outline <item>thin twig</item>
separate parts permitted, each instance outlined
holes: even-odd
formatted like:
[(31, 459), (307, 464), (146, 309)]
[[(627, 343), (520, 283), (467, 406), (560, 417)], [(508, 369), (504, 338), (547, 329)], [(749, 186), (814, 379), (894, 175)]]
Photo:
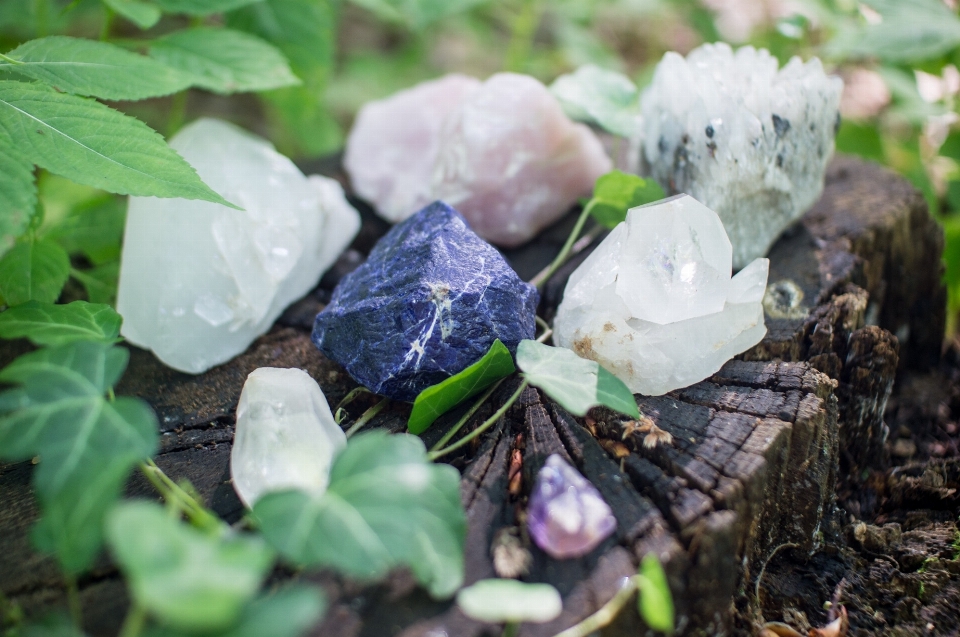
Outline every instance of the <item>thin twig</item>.
[(432, 452), (440, 449), (450, 441), (463, 426), (476, 412), (480, 407), (502, 383), (506, 379), (501, 379), (489, 387), (463, 416), (450, 429), (431, 449)]
[(346, 437), (349, 438), (364, 426), (384, 408), (389, 401), (389, 398), (384, 398), (372, 407), (366, 410), (357, 420), (345, 433)]
[(602, 226), (597, 226), (593, 228), (578, 240), (577, 238), (593, 206), (588, 204), (583, 211), (566, 243), (552, 263), (532, 278), (529, 282), (541, 290), (550, 277), (571, 257), (583, 251), (606, 229)]
[(516, 401), (524, 389), (528, 386), (528, 382), (524, 379), (511, 397), (489, 418), (474, 430), (453, 444), (445, 448), (433, 451), (428, 454), (428, 459), (433, 461), (449, 453), (458, 449), (472, 441), (497, 422)]

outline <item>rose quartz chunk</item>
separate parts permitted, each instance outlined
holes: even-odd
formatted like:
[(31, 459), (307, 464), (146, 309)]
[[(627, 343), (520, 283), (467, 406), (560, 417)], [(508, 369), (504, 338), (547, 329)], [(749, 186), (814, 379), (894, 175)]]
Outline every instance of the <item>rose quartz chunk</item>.
[(366, 105), (360, 112), (348, 140), (344, 162), (356, 193), (372, 202), (382, 216), (393, 222), (401, 221), (437, 198), (459, 209), (479, 236), (504, 247), (518, 246), (564, 214), (582, 196), (590, 195), (594, 181), (612, 167), (598, 139), (589, 129), (568, 119), (551, 93), (537, 79), (503, 72), (483, 82), (460, 75), (449, 75)]

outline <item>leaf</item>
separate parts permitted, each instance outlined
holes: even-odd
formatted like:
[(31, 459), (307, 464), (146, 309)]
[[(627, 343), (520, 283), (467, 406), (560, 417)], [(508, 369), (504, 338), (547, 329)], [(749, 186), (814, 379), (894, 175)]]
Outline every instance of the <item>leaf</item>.
[(258, 0), (153, 0), (153, 2), (162, 8), (165, 12), (172, 13), (180, 13), (201, 16), (224, 12), (239, 8), (260, 1)]
[(12, 147), (8, 147), (0, 141), (0, 256), (13, 246), (14, 240), (23, 234), (35, 212), (37, 204), (37, 189), (33, 162), (26, 159)]
[(550, 85), (550, 90), (560, 103), (564, 111), (571, 119), (599, 126), (610, 132), (620, 136), (630, 138), (638, 133), (640, 126), (639, 90), (630, 79), (619, 73), (588, 64), (580, 67), (573, 73), (560, 76)]
[(374, 13), (384, 20), (402, 23), (415, 30), (420, 30), (431, 23), (448, 16), (465, 11), (472, 7), (484, 2), (486, 0), (353, 0), (354, 4), (362, 7)]
[(637, 176), (614, 170), (600, 177), (597, 181), (594, 188), (594, 197), (588, 205), (592, 206), (591, 215), (601, 224), (608, 228), (613, 228), (625, 219), (629, 209), (665, 198), (665, 194), (661, 187), (652, 179), (644, 179)]
[(81, 183), (121, 194), (200, 199), (235, 207), (204, 184), (191, 166), (169, 147), (158, 134), (136, 119), (124, 115), (93, 100), (60, 93), (42, 85), (0, 80), (0, 136), (6, 135), (27, 159), (52, 172)]
[(827, 53), (832, 56), (842, 58), (876, 57), (889, 62), (902, 63), (933, 59), (949, 52), (960, 45), (960, 17), (940, 0), (912, 0), (908, 3), (901, 0), (865, 0), (868, 4), (882, 16), (882, 21), (878, 24), (841, 32), (827, 47)]
[(120, 264), (118, 260), (86, 270), (71, 270), (71, 276), (82, 284), (87, 293), (88, 302), (113, 305), (117, 293)]
[(162, 14), (159, 8), (147, 2), (142, 2), (138, 0), (102, 0), (106, 5), (120, 15), (126, 18), (135, 24), (140, 28), (146, 30), (154, 26), (159, 20)]
[(137, 54), (105, 42), (62, 36), (52, 36), (28, 41), (7, 54), (10, 59), (19, 60), (19, 64), (0, 62), (0, 70), (11, 71), (51, 85), (64, 92), (113, 100), (137, 100), (171, 94), (186, 89), (191, 83), (190, 77), (149, 57)]
[(486, 354), (479, 360), (457, 374), (422, 391), (415, 400), (408, 422), (408, 431), (413, 434), (419, 434), (426, 430), (437, 418), (464, 400), (479, 393), (497, 381), (514, 372), (515, 368), (511, 354), (499, 339), (496, 339)]
[(624, 383), (595, 362), (581, 358), (569, 349), (545, 345), (532, 340), (522, 340), (517, 349), (517, 364), (530, 384), (539, 388), (565, 409), (575, 415), (584, 416), (594, 406), (601, 405), (635, 418), (641, 417), (635, 398)]
[(526, 583), (511, 579), (485, 579), (459, 591), (457, 595), (457, 605), (465, 615), (478, 621), (490, 623), (517, 622), (528, 622), (541, 623), (550, 621), (559, 616), (562, 611), (562, 599), (557, 589), (548, 584)]
[(670, 634), (674, 633), (674, 611), (672, 597), (666, 577), (659, 560), (653, 553), (647, 553), (641, 563), (640, 574), (637, 580), (639, 589), (638, 608), (640, 615), (649, 626), (655, 630)]
[(260, 37), (274, 45), (285, 55), (299, 76), (306, 80), (304, 73), (310, 74), (319, 70), (322, 75), (331, 72), (335, 61), (337, 30), (336, 8), (329, 2), (317, 2), (313, 0), (264, 0), (240, 9), (228, 15), (226, 25)]
[(126, 202), (121, 198), (110, 195), (104, 195), (94, 200), (86, 202), (74, 207), (64, 219), (43, 233), (44, 237), (55, 241), (70, 254), (82, 254), (94, 264), (98, 265), (119, 259), (126, 216)]
[(47, 303), (56, 301), (69, 276), (69, 259), (65, 251), (52, 241), (43, 239), (36, 241), (28, 241), (17, 244), (0, 261), (0, 294), (9, 306), (16, 306), (31, 300)]
[(300, 80), (291, 71), (284, 56), (277, 49), (258, 37), (226, 28), (195, 28), (175, 32), (153, 41), (150, 45), (150, 55), (168, 65), (190, 75), (195, 85), (220, 94), (249, 91), (260, 91), (299, 84)]
[(273, 562), (273, 553), (259, 537), (235, 534), (226, 528), (214, 533), (198, 530), (174, 517), (160, 505), (150, 502), (129, 500), (116, 505), (107, 518), (106, 533), (111, 550), (127, 579), (133, 599), (162, 622), (176, 629), (191, 631), (209, 631), (224, 630), (235, 624), (246, 606), (256, 593)]
[(27, 337), (33, 344), (40, 346), (59, 346), (80, 340), (113, 341), (118, 337), (122, 319), (119, 314), (107, 305), (93, 304), (82, 301), (75, 301), (69, 304), (60, 305), (31, 301), (0, 313), (0, 338), (10, 339)]
[(459, 472), (448, 465), (435, 465), (428, 461), (423, 443), (416, 436), (387, 434), (378, 431), (354, 436), (334, 462), (327, 492), (317, 499), (300, 492), (290, 491), (267, 494), (255, 503), (253, 512), (267, 541), (291, 561), (308, 566), (329, 566), (355, 578), (378, 578), (395, 566), (406, 565), (434, 597), (445, 597), (453, 594), (461, 585), (464, 573), (465, 515), (459, 494)]

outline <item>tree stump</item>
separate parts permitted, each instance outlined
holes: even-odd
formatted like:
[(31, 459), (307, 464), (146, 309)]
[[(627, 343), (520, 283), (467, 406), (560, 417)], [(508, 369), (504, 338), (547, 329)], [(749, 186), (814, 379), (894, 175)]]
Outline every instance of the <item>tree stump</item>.
[[(461, 494), (467, 512), (466, 583), (497, 575), (510, 565), (509, 537), (530, 551), (532, 562), (523, 580), (552, 583), (564, 597), (564, 614), (546, 625), (524, 624), (523, 636), (550, 636), (587, 616), (612, 597), (648, 551), (662, 559), (675, 599), (681, 634), (728, 635), (736, 592), (750, 590), (765, 560), (783, 543), (811, 549), (817, 545), (821, 519), (833, 506), (837, 473), (883, 463), (884, 407), (898, 368), (929, 366), (938, 358), (946, 297), (941, 281), (942, 235), (919, 194), (900, 177), (860, 160), (839, 157), (832, 164), (822, 200), (773, 247), (766, 306), (767, 338), (707, 380), (661, 397), (636, 397), (642, 413), (673, 440), (653, 440), (612, 413), (598, 408), (586, 419), (576, 419), (531, 387), (488, 434), (447, 460), (462, 471)], [(275, 327), (240, 357), (197, 377), (164, 368), (151, 354), (131, 347), (131, 365), (116, 393), (141, 396), (156, 408), (162, 432), (158, 465), (173, 478), (189, 480), (219, 515), (232, 522), (243, 512), (230, 484), (228, 466), (236, 403), (246, 375), (259, 366), (302, 367), (317, 380), (333, 405), (355, 385), (342, 369), (319, 354), (308, 338), (311, 321), (339, 277), (357, 264), (386, 226), (368, 216), (359, 239), (315, 292), (289, 309)], [(332, 604), (314, 635), (345, 636), (499, 635), (499, 628), (467, 619), (448, 601), (433, 601), (402, 571), (375, 585), (362, 585), (322, 571), (304, 576), (323, 584)], [(559, 561), (549, 558), (525, 537), (525, 505), (535, 474), (551, 452), (566, 456), (600, 491), (618, 518), (617, 533), (583, 558)], [(0, 465), (0, 591), (32, 614), (64, 602), (63, 585), (53, 562), (31, 551), (28, 534), (37, 509), (29, 488), (31, 464)], [(115, 635), (127, 604), (123, 583), (105, 556), (80, 583), (86, 626), (92, 635)], [(506, 254), (527, 279), (554, 255), (572, 222), (569, 217), (530, 245)], [(563, 268), (546, 286), (542, 308), (548, 316), (554, 311), (566, 279), (589, 249)], [(410, 406), (394, 404), (371, 423), (394, 432), (403, 432)], [(644, 630), (636, 612), (627, 608), (604, 635), (636, 635)], [(507, 381), (467, 425), (466, 431), (483, 421), (517, 386)], [(440, 419), (423, 437), (429, 446), (463, 412), (456, 410)], [(128, 485), (129, 496), (156, 497), (139, 474)], [(4, 363), (28, 348), (22, 343), (7, 343), (1, 353)], [(361, 398), (349, 408), (353, 418), (371, 404)], [(275, 579), (290, 576), (278, 568)]]

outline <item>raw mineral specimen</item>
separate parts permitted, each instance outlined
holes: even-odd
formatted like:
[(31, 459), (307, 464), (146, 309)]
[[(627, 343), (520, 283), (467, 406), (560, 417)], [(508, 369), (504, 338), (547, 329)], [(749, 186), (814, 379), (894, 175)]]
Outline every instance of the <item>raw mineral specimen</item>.
[(582, 556), (595, 548), (615, 530), (617, 524), (609, 506), (605, 503), (597, 489), (559, 455), (553, 453), (539, 472), (529, 499), (528, 518), (528, 528), (531, 536), (539, 547), (554, 558), (563, 559)]
[(521, 280), (496, 250), (470, 230), (460, 213), (442, 202), (435, 202), (396, 226), (377, 243), (366, 262), (344, 278), (336, 288), (329, 304), (316, 318), (312, 339), (323, 353), (346, 368), (353, 378), (374, 392), (397, 400), (412, 401), (421, 391), (466, 368), (485, 354), (497, 337), (514, 353), (520, 340), (534, 338), (537, 289)]
[(316, 382), (303, 369), (259, 368), (249, 374), (242, 390), (237, 409), (236, 432), (231, 454), (231, 477), (234, 488), (245, 505), (252, 508), (257, 499), (268, 492), (286, 489), (298, 489), (317, 496), (322, 495), (328, 485), (330, 468), (335, 456), (346, 447), (346, 436), (335, 421), (324, 395)]
[(570, 277), (554, 322), (554, 337), (559, 346), (570, 348), (583, 357), (595, 360), (621, 379), (634, 393), (657, 395), (698, 382), (717, 371), (728, 359), (758, 343), (766, 333), (762, 303), (770, 261), (757, 258), (731, 279), (732, 249), (717, 215), (691, 197), (682, 195), (630, 210), (625, 222), (616, 227)]
[(348, 139), (344, 163), (356, 193), (371, 201), (383, 217), (399, 222), (432, 201), (443, 200), (459, 209), (480, 237), (502, 246), (518, 246), (564, 214), (582, 196), (589, 194), (595, 180), (612, 166), (596, 136), (585, 126), (571, 122), (549, 90), (532, 77), (502, 72), (483, 82), (456, 74), (423, 84), (362, 108)]
[(756, 257), (764, 256), (778, 236), (819, 198), (823, 188), (825, 168), (833, 152), (843, 83), (839, 78), (826, 76), (818, 58), (805, 63), (795, 57), (778, 72), (778, 62), (767, 50), (744, 47), (734, 52), (727, 44), (705, 44), (684, 57), (668, 52), (657, 66), (651, 86), (641, 96), (643, 150), (641, 160), (643, 171), (652, 175), (668, 192), (689, 194), (719, 214), (733, 246), (733, 266), (739, 270)]
[(358, 213), (348, 204), (338, 183), (321, 176), (304, 177), (289, 159), (277, 153), (269, 143), (224, 122), (204, 118), (183, 129), (169, 142), (213, 189), (244, 211), (204, 201), (131, 197), (127, 216), (117, 306), (124, 319), (121, 334), (134, 344), (151, 349), (165, 364), (182, 371), (198, 374), (243, 352), (256, 337), (267, 331), (285, 307), (308, 292), (357, 233), (360, 223)]

